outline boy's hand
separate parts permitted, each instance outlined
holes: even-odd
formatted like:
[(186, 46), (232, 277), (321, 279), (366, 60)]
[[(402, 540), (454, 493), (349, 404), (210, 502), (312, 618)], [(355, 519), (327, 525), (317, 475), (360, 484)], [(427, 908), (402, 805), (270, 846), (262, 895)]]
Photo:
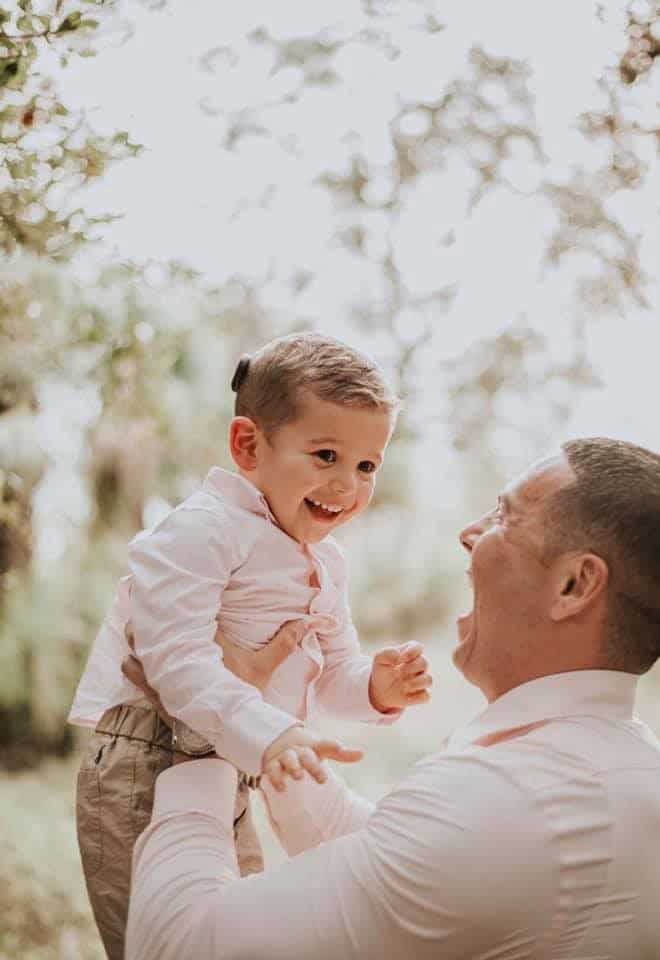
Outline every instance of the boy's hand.
[(375, 654), (369, 686), (369, 697), (374, 708), (383, 713), (426, 702), (431, 698), (428, 689), (432, 684), (432, 678), (428, 671), (428, 663), (423, 654), (422, 644), (415, 642), (410, 642), (397, 647), (386, 648)]
[(325, 738), (302, 726), (297, 725), (288, 729), (270, 745), (264, 753), (262, 763), (263, 775), (268, 777), (274, 788), (280, 792), (285, 790), (287, 776), (297, 780), (302, 779), (306, 770), (318, 783), (324, 783), (328, 775), (321, 760), (330, 759), (341, 762), (351, 763), (359, 761), (363, 755), (363, 750), (346, 747), (337, 741)]

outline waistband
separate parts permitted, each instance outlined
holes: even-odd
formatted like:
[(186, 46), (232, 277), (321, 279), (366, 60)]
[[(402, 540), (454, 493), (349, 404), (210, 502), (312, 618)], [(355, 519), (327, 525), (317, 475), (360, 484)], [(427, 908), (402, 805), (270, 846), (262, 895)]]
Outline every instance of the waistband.
[(172, 732), (170, 727), (161, 719), (156, 711), (147, 701), (145, 705), (139, 704), (134, 705), (120, 704), (105, 711), (96, 727), (96, 732), (115, 736), (119, 736), (141, 741), (167, 749), (172, 751)]
[[(97, 733), (124, 737), (161, 747), (172, 752), (172, 730), (160, 717), (154, 708), (146, 700), (132, 705), (123, 704), (110, 708), (103, 714), (95, 729)], [(244, 784), (251, 789), (258, 789), (262, 776), (248, 775), (239, 770), (239, 784)]]

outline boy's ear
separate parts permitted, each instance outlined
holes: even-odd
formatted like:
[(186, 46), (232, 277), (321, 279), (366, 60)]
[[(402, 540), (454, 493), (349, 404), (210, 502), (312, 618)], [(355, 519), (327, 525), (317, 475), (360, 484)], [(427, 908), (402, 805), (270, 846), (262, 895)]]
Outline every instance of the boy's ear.
[(257, 466), (257, 449), (260, 431), (256, 423), (248, 417), (240, 416), (233, 418), (230, 425), (229, 434), (229, 445), (232, 458), (238, 468), (249, 472), (255, 470)]
[(556, 622), (577, 616), (592, 604), (600, 599), (607, 587), (609, 570), (606, 562), (598, 555), (587, 553), (567, 556), (559, 565), (557, 572), (556, 590), (550, 616)]

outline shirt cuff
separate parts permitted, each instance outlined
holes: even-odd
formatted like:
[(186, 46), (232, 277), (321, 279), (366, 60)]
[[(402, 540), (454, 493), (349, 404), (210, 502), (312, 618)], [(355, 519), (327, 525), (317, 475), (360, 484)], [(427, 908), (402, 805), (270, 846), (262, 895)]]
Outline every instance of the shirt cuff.
[(253, 700), (242, 704), (235, 718), (223, 718), (222, 732), (215, 742), (217, 752), (223, 757), (231, 761), (243, 772), (249, 775), (259, 775), (262, 771), (262, 761), (264, 752), (276, 739), (293, 726), (300, 725), (300, 720), (256, 697)]
[(238, 776), (236, 769), (229, 763), (221, 759), (212, 758), (181, 762), (160, 773), (156, 780), (152, 822), (158, 819), (178, 814), (186, 814), (194, 811), (226, 822), (229, 827), (233, 822)]

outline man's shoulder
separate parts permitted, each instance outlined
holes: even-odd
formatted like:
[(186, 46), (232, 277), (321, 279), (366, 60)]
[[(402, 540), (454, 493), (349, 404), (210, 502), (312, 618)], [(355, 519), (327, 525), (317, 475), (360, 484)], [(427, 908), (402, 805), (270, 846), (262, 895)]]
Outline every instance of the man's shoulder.
[[(639, 722), (587, 716), (568, 716), (552, 719), (512, 732), (511, 736), (494, 736), (453, 756), (470, 758), (494, 779), (506, 781), (535, 803), (561, 796), (563, 806), (598, 804), (612, 792), (615, 783), (620, 784), (624, 773), (635, 770), (644, 771), (643, 776), (660, 784), (660, 742), (650, 730)], [(660, 788), (657, 805), (660, 811)]]

